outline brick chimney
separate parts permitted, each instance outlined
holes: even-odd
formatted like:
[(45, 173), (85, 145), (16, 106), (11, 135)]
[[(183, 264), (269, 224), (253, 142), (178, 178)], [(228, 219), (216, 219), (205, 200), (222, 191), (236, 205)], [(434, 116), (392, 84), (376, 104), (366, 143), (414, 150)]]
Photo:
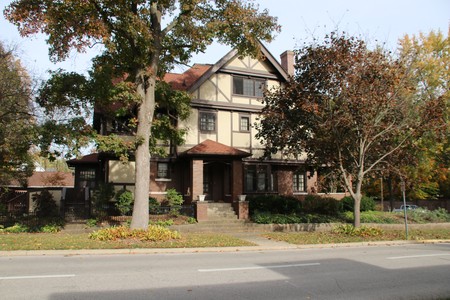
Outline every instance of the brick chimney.
[(288, 75), (293, 76), (294, 74), (294, 52), (290, 50), (287, 50), (280, 55), (281, 63), (282, 68), (285, 70)]

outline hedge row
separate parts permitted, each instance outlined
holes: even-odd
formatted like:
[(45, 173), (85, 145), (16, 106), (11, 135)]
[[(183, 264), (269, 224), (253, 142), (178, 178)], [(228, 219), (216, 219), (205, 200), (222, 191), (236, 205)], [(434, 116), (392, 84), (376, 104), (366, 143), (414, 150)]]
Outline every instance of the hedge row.
[[(337, 216), (346, 211), (353, 211), (354, 202), (351, 197), (346, 197), (341, 200), (337, 200), (333, 198), (316, 195), (309, 195), (302, 201), (294, 197), (275, 195), (261, 195), (259, 196), (253, 196), (249, 197), (249, 205), (250, 215), (254, 215), (257, 212), (263, 212), (273, 214), (293, 215), (312, 214), (317, 214), (331, 216)], [(361, 201), (361, 211), (370, 211), (375, 209), (375, 202), (372, 198), (364, 196)]]

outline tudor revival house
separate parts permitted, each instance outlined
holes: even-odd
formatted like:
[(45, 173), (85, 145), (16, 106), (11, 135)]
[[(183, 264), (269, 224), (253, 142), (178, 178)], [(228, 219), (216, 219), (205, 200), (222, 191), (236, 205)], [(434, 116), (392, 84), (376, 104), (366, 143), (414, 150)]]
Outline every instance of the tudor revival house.
[[(265, 89), (282, 86), (288, 79), (288, 73), (293, 74), (293, 51), (287, 51), (281, 54), (281, 65), (265, 47), (261, 45), (264, 58), (259, 60), (249, 57), (239, 58), (235, 50), (231, 51), (213, 65), (201, 65), (197, 64), (182, 74), (168, 73), (164, 79), (176, 89), (187, 91), (192, 97), (191, 103), (192, 111), (189, 120), (177, 123), (179, 127), (189, 129), (184, 145), (170, 148), (169, 156), (162, 158), (152, 156), (149, 197), (162, 199), (167, 188), (174, 188), (184, 196), (186, 203), (197, 201), (200, 195), (205, 195), (207, 201), (216, 202), (232, 202), (237, 200), (239, 195), (268, 194), (302, 195), (316, 191), (316, 176), (308, 173), (303, 160), (288, 160), (280, 156), (269, 159), (261, 159), (265, 147), (255, 137), (256, 132), (254, 125), (258, 119), (258, 114), (262, 108), (261, 98)], [(79, 159), (69, 161), (69, 165), (76, 167), (76, 187), (93, 187), (100, 182), (114, 183), (119, 188), (126, 187), (133, 191), (134, 179), (134, 162), (124, 163), (103, 153), (89, 155)], [(102, 134), (113, 132), (114, 126), (97, 114), (95, 117), (97, 130)]]

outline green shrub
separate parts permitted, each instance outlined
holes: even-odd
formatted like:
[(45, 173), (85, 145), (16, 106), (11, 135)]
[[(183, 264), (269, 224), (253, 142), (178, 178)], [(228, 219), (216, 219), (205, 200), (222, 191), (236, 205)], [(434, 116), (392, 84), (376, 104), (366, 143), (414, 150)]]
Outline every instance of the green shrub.
[(149, 224), (151, 225), (155, 225), (164, 227), (168, 227), (173, 225), (174, 223), (175, 222), (171, 219), (167, 219), (169, 220), (164, 220), (150, 221)]
[(116, 201), (115, 206), (119, 211), (121, 215), (125, 215), (129, 214), (132, 210), (134, 201), (134, 197), (132, 193), (128, 190), (124, 189), (116, 193), (116, 197), (115, 195)]
[(149, 198), (149, 212), (152, 213), (156, 211), (157, 211), (160, 206), (160, 204), (156, 198), (150, 197)]
[(331, 216), (312, 214), (302, 214), (298, 215), (294, 214), (287, 215), (283, 214), (273, 214), (266, 212), (255, 212), (252, 218), (253, 222), (260, 224), (287, 224), (310, 223), (327, 223), (335, 220), (330, 217)]
[(4, 203), (0, 203), (0, 216), (2, 215), (6, 215), (8, 213), (8, 209), (6, 205)]
[(297, 198), (277, 195), (262, 195), (258, 196), (254, 196), (248, 197), (249, 205), (249, 211), (251, 215), (258, 211), (264, 211), (269, 212), (273, 214), (288, 214), (301, 213), (302, 209), (302, 203)]
[(108, 211), (109, 203), (114, 197), (115, 196), (114, 185), (110, 183), (101, 183), (94, 191), (91, 200), (94, 212), (95, 215), (100, 216), (106, 216)]
[[(362, 196), (361, 200), (360, 209), (361, 212), (366, 211), (374, 211), (376, 206), (376, 203), (374, 199), (370, 197), (366, 196)], [(353, 211), (354, 209), (354, 200), (351, 196), (346, 196), (341, 200), (343, 209), (343, 211)]]
[(193, 224), (197, 223), (197, 220), (196, 219), (192, 217), (188, 217), (186, 221), (187, 221), (188, 224)]
[(47, 224), (43, 226), (42, 226), (39, 231), (41, 232), (48, 233), (56, 233), (60, 231), (62, 227), (57, 224)]
[(172, 231), (164, 227), (155, 225), (150, 225), (147, 230), (141, 229), (131, 229), (128, 227), (123, 226), (106, 228), (94, 232), (89, 235), (89, 238), (102, 241), (111, 241), (123, 239), (136, 239), (142, 241), (165, 241), (173, 239), (177, 239), (181, 238), (180, 234), (176, 231)]
[(29, 230), (30, 230), (28, 226), (18, 223), (17, 223), (12, 226), (1, 229), (0, 228), (0, 232), (5, 233), (22, 233), (29, 232)]
[(58, 208), (52, 194), (47, 190), (42, 190), (41, 192), (33, 197), (33, 200), (35, 207), (34, 211), (36, 215), (37, 216), (41, 218), (57, 216), (59, 213)]
[(408, 219), (413, 222), (418, 223), (428, 223), (449, 222), (450, 220), (450, 215), (445, 209), (441, 208), (431, 211), (427, 209), (423, 209), (421, 208), (419, 209), (411, 210), (407, 210)]
[(86, 226), (89, 227), (93, 227), (97, 226), (98, 222), (98, 219), (90, 219), (86, 220)]
[[(392, 224), (399, 223), (398, 218), (391, 214), (386, 212), (374, 211), (367, 211), (365, 212), (361, 212), (360, 217), (361, 224), (362, 223), (366, 223), (387, 224)], [(352, 223), (354, 219), (353, 211), (347, 211), (343, 213), (343, 218), (345, 222)]]
[(305, 199), (303, 207), (305, 212), (309, 213), (313, 213), (326, 215), (331, 216), (339, 216), (342, 211), (342, 202), (331, 197), (324, 197), (317, 195), (308, 195)]
[(183, 197), (181, 194), (176, 191), (176, 189), (167, 189), (166, 194), (166, 200), (169, 206), (181, 206), (183, 203), (184, 202)]

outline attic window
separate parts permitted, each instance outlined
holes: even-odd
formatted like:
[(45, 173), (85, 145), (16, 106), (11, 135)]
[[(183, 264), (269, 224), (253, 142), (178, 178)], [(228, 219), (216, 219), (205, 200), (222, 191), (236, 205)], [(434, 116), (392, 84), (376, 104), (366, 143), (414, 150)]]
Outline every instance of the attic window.
[(233, 78), (233, 94), (237, 95), (241, 95), (255, 97), (263, 97), (263, 93), (265, 82), (265, 81), (261, 79), (250, 78), (235, 76)]

